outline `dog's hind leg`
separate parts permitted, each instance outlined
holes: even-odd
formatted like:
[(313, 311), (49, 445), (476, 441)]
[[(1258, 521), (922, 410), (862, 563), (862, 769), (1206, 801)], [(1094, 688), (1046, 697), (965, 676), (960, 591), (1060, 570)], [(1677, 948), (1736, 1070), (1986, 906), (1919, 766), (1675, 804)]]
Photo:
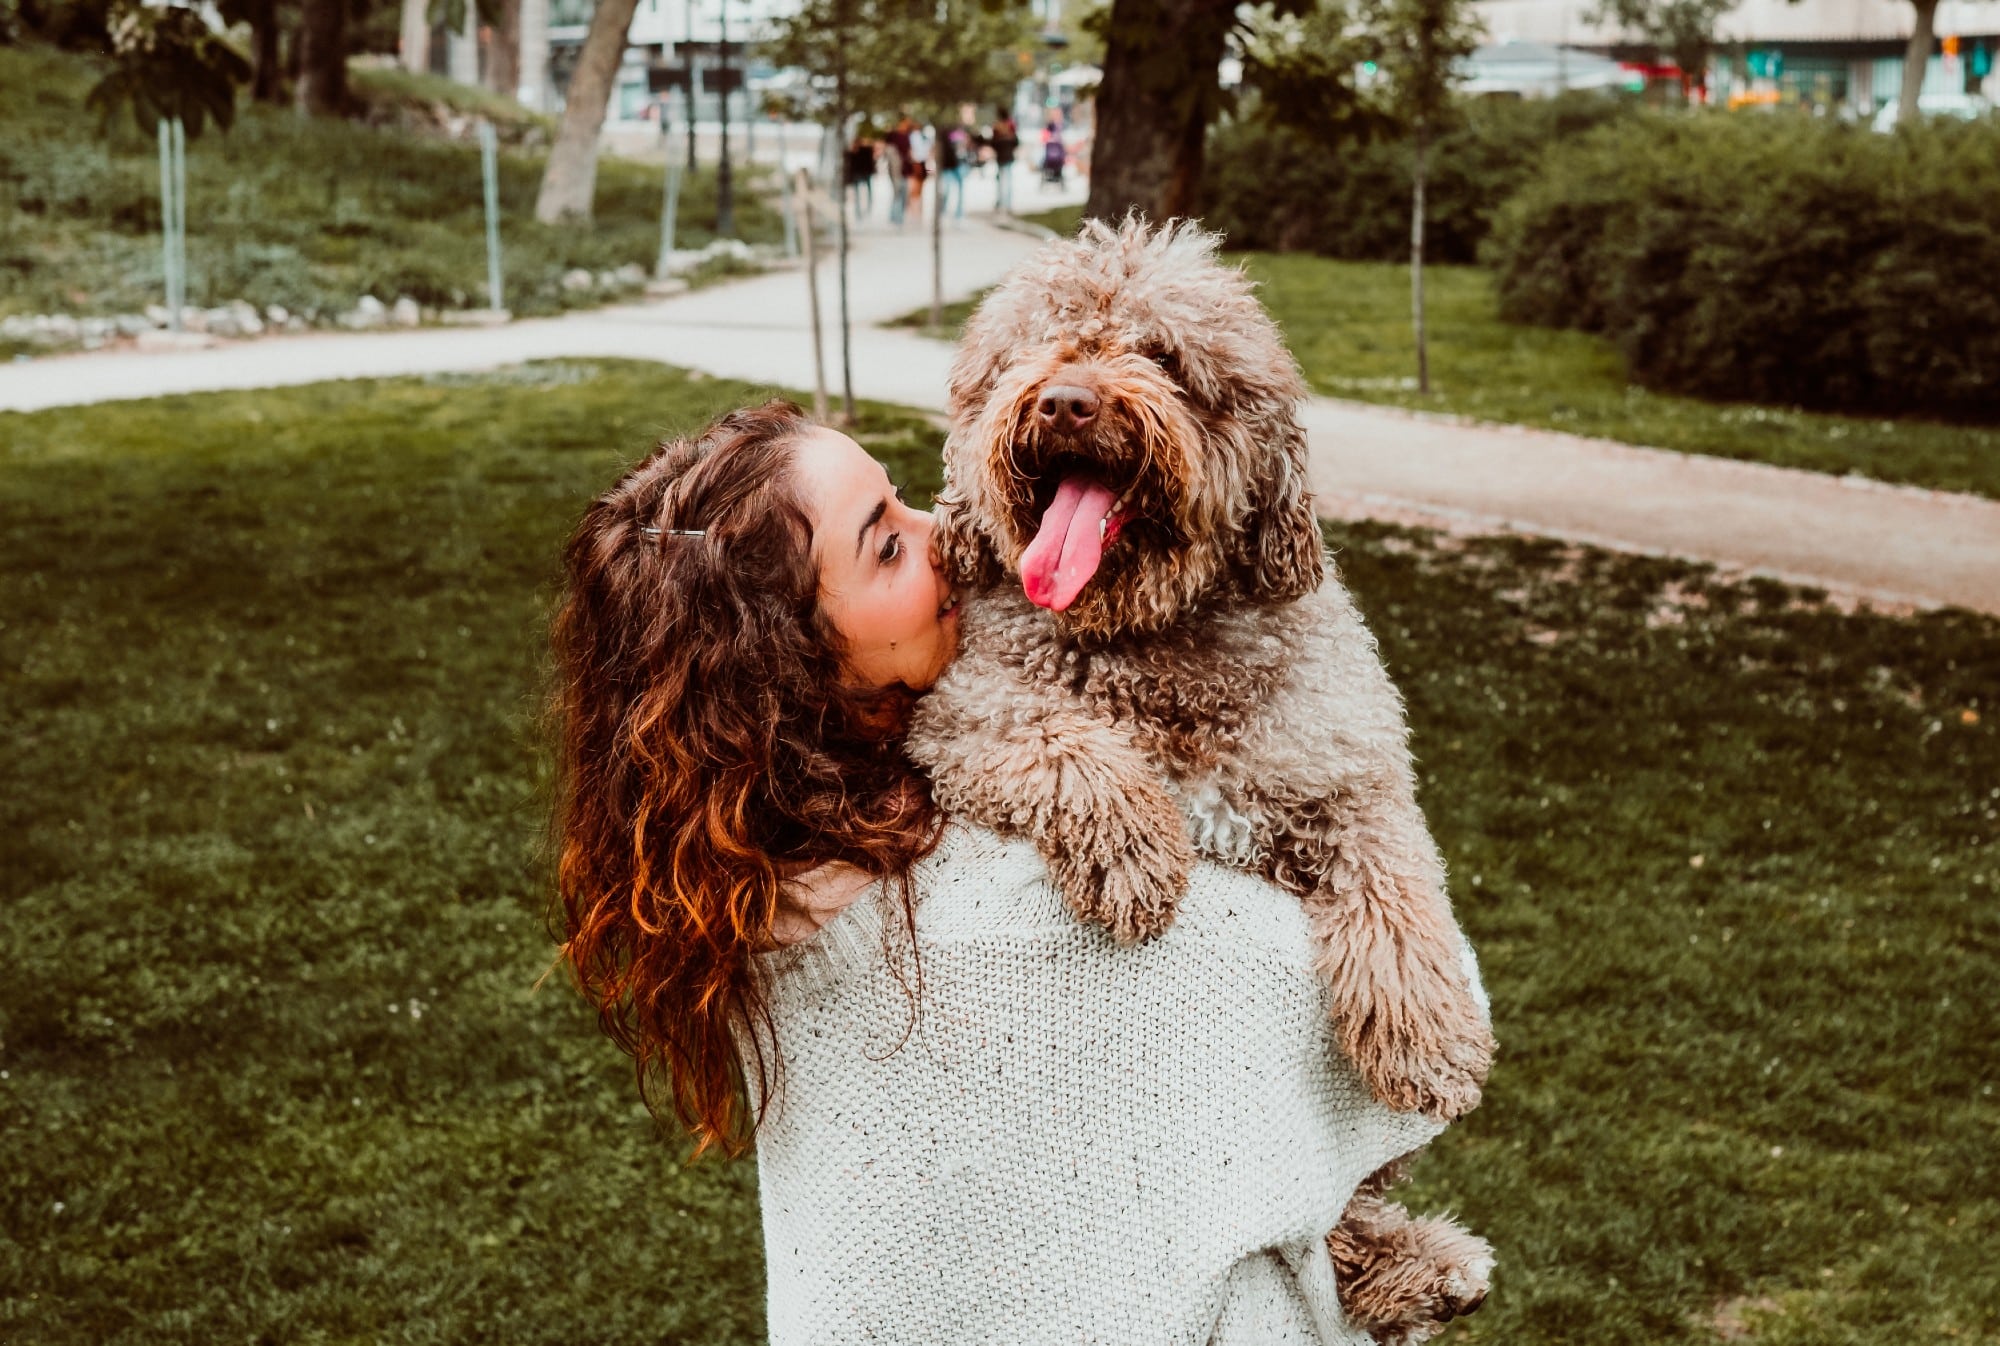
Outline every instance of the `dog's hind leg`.
[(1350, 1202), (1341, 1222), (1327, 1237), (1342, 1306), (1349, 1320), (1383, 1346), (1417, 1346), (1438, 1334), (1450, 1320), (1477, 1311), (1487, 1292), (1494, 1258), (1489, 1244), (1446, 1218), (1414, 1218), (1406, 1209), (1365, 1188)]

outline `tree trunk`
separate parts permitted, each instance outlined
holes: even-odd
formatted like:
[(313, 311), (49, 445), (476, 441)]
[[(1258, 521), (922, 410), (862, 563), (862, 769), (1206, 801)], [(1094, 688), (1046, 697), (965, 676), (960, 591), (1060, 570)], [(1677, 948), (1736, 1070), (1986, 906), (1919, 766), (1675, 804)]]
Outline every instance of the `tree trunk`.
[(1897, 119), (1898, 125), (1915, 125), (1920, 117), (1920, 96), (1934, 40), (1934, 18), (1938, 0), (1913, 0), (1915, 12), (1915, 26), (1905, 54)]
[(430, 26), (427, 0), (402, 0), (400, 24), (399, 63), (405, 71), (415, 74), (428, 73), (430, 62)]
[(536, 204), (536, 219), (552, 225), (567, 216), (588, 222), (592, 217), (598, 140), (638, 0), (598, 0), (569, 86), (560, 130), (550, 154)]
[(1115, 0), (1106, 32), (1104, 74), (1098, 98), (1087, 216), (1114, 222), (1131, 209), (1159, 222), (1200, 212), (1206, 130), (1219, 96), (1218, 73), (1236, 6), (1226, 0)]
[(1428, 143), (1426, 129), (1420, 120), (1415, 129), (1411, 243), (1412, 312), (1417, 361), (1418, 390), (1422, 395), (1430, 392), (1428, 369), (1424, 293), (1424, 256)]
[(280, 48), (281, 27), (278, 16), (276, 0), (255, 0), (251, 17), (253, 70), (251, 96), (254, 101), (274, 104), (283, 102), (283, 72)]
[(497, 18), (491, 28), (492, 36), (487, 73), (487, 86), (507, 99), (516, 99), (520, 86), (521, 20), (522, 14), (521, 0), (497, 0)]
[(519, 15), (517, 65), (518, 83), (516, 93), (523, 105), (536, 112), (547, 112), (549, 105), (547, 89), (549, 56), (548, 29), (549, 0), (516, 0)]
[(462, 85), (477, 85), (479, 81), (478, 13), (474, 0), (465, 0), (464, 19), (459, 31), (448, 33), (446, 40), (447, 66), (448, 78)]
[(300, 69), (295, 91), (295, 106), (300, 113), (316, 116), (344, 116), (349, 102), (346, 79), (346, 22), (347, 0), (304, 0), (299, 37)]

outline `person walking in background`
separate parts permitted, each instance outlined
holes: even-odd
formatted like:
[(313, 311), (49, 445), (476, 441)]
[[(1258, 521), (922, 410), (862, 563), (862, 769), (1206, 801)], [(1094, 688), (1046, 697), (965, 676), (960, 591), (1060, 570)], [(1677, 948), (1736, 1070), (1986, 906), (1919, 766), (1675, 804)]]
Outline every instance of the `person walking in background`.
[(1067, 153), (1059, 123), (1053, 118), (1046, 123), (1042, 136), (1042, 171), (1041, 182), (1044, 187), (1053, 186), (1059, 188), (1063, 185)]
[(908, 116), (903, 115), (883, 140), (888, 153), (889, 197), (889, 222), (900, 229), (905, 222), (908, 167), (911, 155), (911, 130), (914, 124)]
[(872, 214), (873, 196), (873, 183), (877, 170), (877, 143), (867, 135), (865, 127), (860, 127), (846, 151), (845, 173), (855, 219), (863, 219)]
[(996, 208), (1003, 212), (1011, 212), (1013, 205), (1013, 167), (1019, 145), (1019, 131), (1010, 113), (1003, 108), (990, 133), (989, 140), (993, 154), (996, 176)]
[(951, 187), (952, 209), (954, 219), (963, 220), (968, 159), (972, 151), (971, 134), (962, 126), (953, 126), (943, 133), (939, 144), (940, 182), (936, 207), (941, 211), (946, 209), (947, 186)]
[(906, 115), (902, 121), (907, 128), (909, 152), (905, 164), (905, 177), (908, 194), (907, 213), (921, 220), (924, 185), (929, 172), (935, 137), (931, 128), (919, 125)]

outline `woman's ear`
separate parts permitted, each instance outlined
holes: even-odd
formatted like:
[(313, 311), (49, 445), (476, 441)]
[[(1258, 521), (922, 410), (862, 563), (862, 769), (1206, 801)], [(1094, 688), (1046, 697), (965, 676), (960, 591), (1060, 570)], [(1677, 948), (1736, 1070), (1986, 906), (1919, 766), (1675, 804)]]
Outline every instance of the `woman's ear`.
[(1268, 453), (1270, 471), (1259, 484), (1258, 497), (1246, 525), (1246, 557), (1251, 573), (1253, 595), (1263, 601), (1292, 601), (1318, 589), (1325, 577), (1324, 543), (1307, 484), (1305, 435), (1295, 416), (1287, 414), (1280, 423), (1277, 440)]

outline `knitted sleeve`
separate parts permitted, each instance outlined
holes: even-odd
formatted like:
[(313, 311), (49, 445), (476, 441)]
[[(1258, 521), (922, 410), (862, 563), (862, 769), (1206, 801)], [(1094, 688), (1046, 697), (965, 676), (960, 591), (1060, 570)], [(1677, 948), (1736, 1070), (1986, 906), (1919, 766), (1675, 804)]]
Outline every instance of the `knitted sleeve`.
[(765, 959), (783, 1074), (757, 1142), (773, 1343), (858, 1342), (1183, 1343), (1350, 1340), (1312, 1255), (1363, 1177), (1433, 1136), (1435, 1124), (1375, 1104), (1338, 1052), (1297, 900), (1253, 877), (1211, 865), (1199, 868), (1174, 928), (1147, 946), (1123, 950), (1065, 909), (1031, 844), (956, 825), (915, 877), (922, 897), (913, 941), (893, 903), (865, 896), (806, 943)]

